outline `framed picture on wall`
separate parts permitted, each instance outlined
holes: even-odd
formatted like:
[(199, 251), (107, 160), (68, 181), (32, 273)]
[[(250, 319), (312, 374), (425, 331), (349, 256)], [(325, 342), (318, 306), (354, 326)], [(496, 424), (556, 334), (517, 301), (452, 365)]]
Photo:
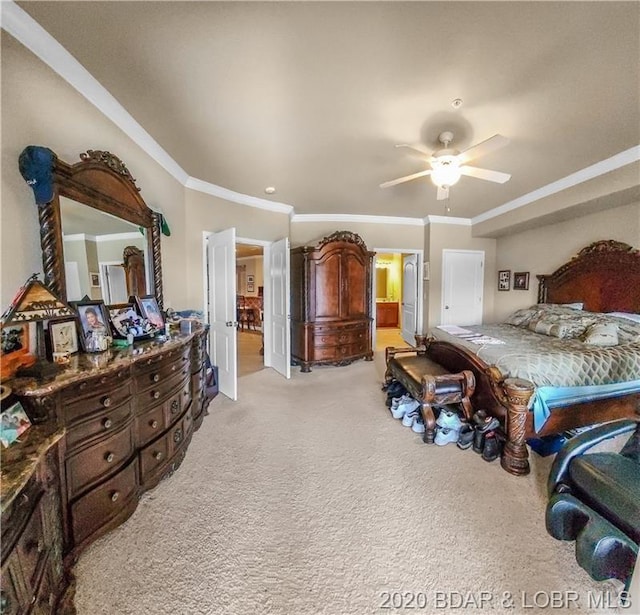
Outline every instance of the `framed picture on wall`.
[(529, 272), (514, 272), (514, 281), (513, 286), (514, 290), (529, 290)]
[(500, 270), (498, 273), (498, 291), (509, 291), (510, 287), (511, 271), (509, 270)]
[(89, 273), (90, 279), (91, 287), (95, 288), (99, 288), (100, 286), (100, 277), (98, 273)]

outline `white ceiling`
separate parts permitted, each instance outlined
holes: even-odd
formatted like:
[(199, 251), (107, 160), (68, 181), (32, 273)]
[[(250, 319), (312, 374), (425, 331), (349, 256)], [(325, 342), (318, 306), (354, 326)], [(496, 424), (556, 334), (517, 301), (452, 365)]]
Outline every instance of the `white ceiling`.
[[(451, 189), (452, 215), (472, 218), (640, 144), (640, 2), (46, 2), (34, 1), (19, 3), (107, 89), (190, 176), (242, 194), (292, 205), (297, 214), (339, 213), (421, 217), (443, 214), (443, 203), (436, 201), (436, 190), (427, 177), (382, 191), (379, 183), (425, 169), (426, 164), (394, 143), (420, 143), (430, 151), (437, 148), (437, 136), (444, 128), (455, 132), (454, 146), (462, 150), (499, 132), (512, 140), (508, 146), (471, 163), (512, 174), (512, 180), (502, 185), (465, 177)], [(450, 106), (455, 97), (464, 101), (459, 110)], [(277, 192), (269, 197), (263, 189), (275, 185)]]

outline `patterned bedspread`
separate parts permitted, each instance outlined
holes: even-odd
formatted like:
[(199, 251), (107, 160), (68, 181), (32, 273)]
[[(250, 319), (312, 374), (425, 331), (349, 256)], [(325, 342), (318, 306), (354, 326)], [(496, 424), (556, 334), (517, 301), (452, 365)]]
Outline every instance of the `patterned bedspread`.
[[(610, 384), (640, 379), (640, 324), (624, 318), (575, 310), (565, 307), (541, 304), (515, 313), (504, 323), (499, 324), (463, 327), (471, 332), (488, 336), (505, 343), (476, 343), (447, 333), (437, 328), (431, 330), (432, 336), (464, 347), (481, 358), (486, 363), (496, 365), (505, 376), (517, 377), (529, 380), (539, 387), (548, 386), (561, 387)], [(614, 331), (617, 336), (617, 344), (604, 346), (601, 338), (593, 333), (602, 331), (603, 324), (608, 332)]]

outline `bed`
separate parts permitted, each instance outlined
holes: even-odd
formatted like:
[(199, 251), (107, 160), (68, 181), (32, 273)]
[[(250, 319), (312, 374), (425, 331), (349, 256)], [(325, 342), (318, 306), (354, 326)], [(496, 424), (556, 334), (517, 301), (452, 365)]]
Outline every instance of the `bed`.
[[(539, 276), (538, 304), (516, 312), (505, 323), (463, 328), (464, 333), (454, 330), (452, 334), (436, 328), (418, 342), (428, 357), (454, 373), (470, 369), (477, 380), (472, 404), (476, 410), (482, 408), (501, 420), (506, 437), (501, 463), (505, 470), (515, 475), (527, 474), (530, 470), (526, 440), (614, 419), (637, 417), (640, 412), (640, 251), (624, 243), (608, 240), (593, 243), (552, 274)], [(606, 341), (606, 337), (613, 332), (619, 339)]]

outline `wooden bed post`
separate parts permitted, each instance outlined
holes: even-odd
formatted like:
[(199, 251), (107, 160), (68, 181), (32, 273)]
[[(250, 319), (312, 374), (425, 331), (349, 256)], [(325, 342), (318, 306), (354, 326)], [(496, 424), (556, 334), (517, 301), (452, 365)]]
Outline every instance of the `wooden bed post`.
[(507, 439), (501, 461), (502, 467), (511, 474), (518, 475), (524, 475), (529, 474), (530, 468), (525, 440), (526, 424), (528, 413), (528, 403), (534, 392), (534, 385), (526, 380), (515, 378), (506, 378), (503, 384), (507, 405), (506, 429)]

